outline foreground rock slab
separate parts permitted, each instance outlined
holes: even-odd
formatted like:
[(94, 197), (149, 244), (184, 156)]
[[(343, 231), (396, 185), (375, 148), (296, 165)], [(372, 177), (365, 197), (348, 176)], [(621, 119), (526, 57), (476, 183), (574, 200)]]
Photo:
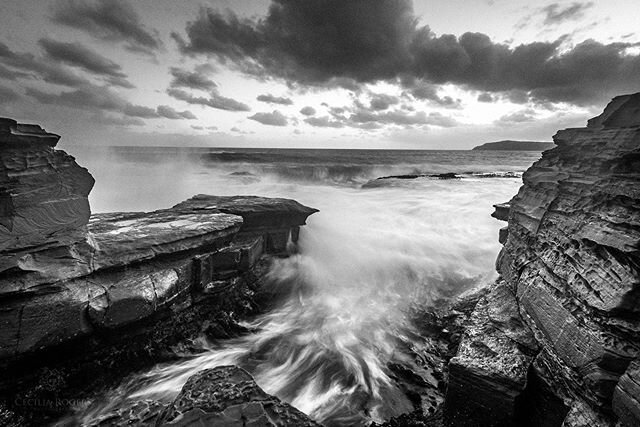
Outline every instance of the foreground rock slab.
[(156, 425), (171, 426), (203, 425), (212, 426), (295, 426), (320, 426), (303, 413), (292, 406), (264, 392), (247, 372), (237, 366), (222, 366), (212, 369), (204, 370), (190, 377), (175, 400), (163, 411)]

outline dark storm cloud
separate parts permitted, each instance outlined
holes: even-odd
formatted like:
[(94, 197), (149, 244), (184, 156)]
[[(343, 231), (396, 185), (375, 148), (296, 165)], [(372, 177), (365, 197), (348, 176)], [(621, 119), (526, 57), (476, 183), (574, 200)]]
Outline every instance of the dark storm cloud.
[(247, 118), (256, 121), (265, 125), (278, 126), (286, 126), (288, 122), (286, 117), (283, 114), (276, 110), (270, 113), (266, 112), (259, 112)]
[(256, 99), (261, 102), (277, 104), (284, 105), (293, 105), (293, 101), (289, 98), (283, 97), (279, 97), (269, 94), (261, 94), (263, 95), (259, 95)]
[(0, 60), (4, 66), (19, 70), (14, 72), (13, 78), (21, 78), (31, 76), (29, 73), (33, 73), (33, 77), (39, 78), (46, 82), (71, 87), (77, 87), (89, 83), (88, 80), (77, 75), (67, 68), (56, 63), (39, 58), (30, 53), (25, 53), (15, 52), (6, 45), (0, 42)]
[(544, 25), (555, 25), (564, 21), (577, 19), (583, 16), (585, 11), (593, 6), (593, 2), (579, 3), (581, 2), (576, 2), (564, 6), (558, 3), (551, 4), (541, 9), (541, 11), (545, 14)]
[(169, 88), (167, 91), (168, 94), (176, 99), (184, 101), (190, 104), (207, 106), (218, 109), (229, 111), (250, 111), (250, 106), (236, 100), (219, 95), (215, 90), (211, 92), (209, 97), (200, 97), (194, 96), (181, 89)]
[[(283, 78), (301, 84), (322, 86), (343, 79), (360, 83), (399, 79), (409, 89), (413, 88), (410, 82), (421, 81), (433, 84), (453, 83), (470, 89), (491, 92), (525, 91), (533, 100), (589, 104), (607, 99), (613, 94), (636, 89), (640, 84), (640, 56), (627, 54), (630, 44), (617, 43), (605, 44), (590, 40), (569, 49), (561, 46), (563, 40), (530, 43), (513, 47), (494, 42), (483, 33), (467, 33), (457, 36), (446, 34), (438, 36), (427, 27), (418, 25), (410, 0), (382, 0), (374, 2), (366, 0), (272, 0), (267, 16), (259, 21), (242, 19), (230, 12), (224, 14), (208, 8), (201, 9), (199, 16), (186, 27), (186, 40), (174, 34), (185, 55), (205, 54), (217, 56), (220, 61), (256, 75)], [(583, 9), (557, 10), (551, 19), (565, 19)]]
[(13, 89), (0, 85), (0, 103), (7, 103), (15, 101), (19, 99), (20, 98), (19, 96)]
[(300, 113), (306, 116), (312, 116), (316, 114), (316, 110), (313, 107), (309, 106), (304, 106), (300, 111)]
[(183, 119), (187, 119), (192, 120), (197, 118), (193, 113), (187, 110), (181, 112), (176, 110), (169, 106), (165, 105), (161, 105), (157, 107), (157, 114), (162, 117), (174, 120)]
[(126, 80), (127, 75), (122, 72), (122, 67), (118, 64), (106, 58), (78, 43), (65, 43), (46, 38), (43, 38), (38, 41), (43, 48), (50, 59), (68, 64), (77, 67), (94, 74), (108, 77), (111, 84), (132, 88), (134, 86)]
[(213, 89), (218, 85), (202, 73), (197, 71), (192, 72), (175, 67), (170, 68), (170, 72), (174, 79), (170, 82), (171, 87), (183, 87), (208, 91)]
[(140, 17), (130, 3), (122, 0), (101, 0), (97, 1), (77, 0), (59, 0), (54, 5), (52, 18), (54, 22), (82, 30), (97, 38), (110, 41), (126, 42), (129, 50), (136, 51), (151, 52), (160, 48), (163, 44), (155, 32), (148, 29), (142, 24)]

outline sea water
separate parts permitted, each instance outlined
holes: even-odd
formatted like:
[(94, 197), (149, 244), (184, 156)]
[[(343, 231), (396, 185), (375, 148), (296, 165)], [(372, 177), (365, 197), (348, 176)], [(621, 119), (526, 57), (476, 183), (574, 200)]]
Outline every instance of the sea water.
[(197, 193), (217, 195), (254, 195), (291, 198), (318, 210), (301, 230), (297, 254), (274, 261), (268, 274), (271, 282), (291, 285), (290, 296), (275, 308), (244, 325), (253, 332), (241, 337), (213, 343), (202, 339), (203, 353), (168, 364), (163, 364), (129, 378), (103, 402), (84, 409), (76, 415), (86, 423), (118, 407), (126, 401), (148, 399), (172, 401), (188, 378), (197, 371), (221, 365), (235, 364), (247, 369), (266, 392), (278, 396), (322, 423), (333, 425), (354, 425), (383, 420), (409, 406), (393, 382), (388, 367), (390, 363), (402, 363), (401, 346), (421, 345), (408, 316), (408, 307), (426, 306), (495, 280), (494, 262), (499, 250), (498, 229), (504, 225), (490, 216), (493, 204), (507, 201), (519, 190), (522, 174), (541, 154), (537, 152), (474, 151), (230, 149), (151, 147), (116, 147), (101, 155), (81, 155), (81, 164), (87, 166), (97, 180), (90, 197), (92, 212), (152, 210), (169, 207)]

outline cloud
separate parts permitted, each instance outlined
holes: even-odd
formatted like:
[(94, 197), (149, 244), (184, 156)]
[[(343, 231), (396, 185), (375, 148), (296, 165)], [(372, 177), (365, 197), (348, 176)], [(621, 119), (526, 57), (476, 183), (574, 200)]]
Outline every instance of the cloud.
[(309, 117), (303, 120), (312, 126), (317, 127), (342, 128), (346, 125), (342, 122), (337, 120), (332, 120), (327, 116), (322, 117)]
[[(242, 19), (230, 12), (223, 13), (207, 8), (201, 9), (197, 18), (186, 25), (186, 38), (173, 34), (185, 55), (203, 54), (217, 57), (223, 63), (250, 74), (283, 79), (291, 84), (325, 86), (341, 81), (350, 81), (358, 84), (399, 79), (406, 88), (415, 89), (413, 83), (420, 81), (437, 85), (451, 83), (467, 89), (493, 93), (524, 90), (532, 99), (542, 102), (567, 102), (582, 105), (599, 103), (615, 94), (632, 91), (640, 85), (640, 55), (627, 53), (632, 44), (618, 43), (605, 44), (589, 40), (572, 47), (563, 45), (564, 39), (548, 42), (536, 42), (514, 46), (494, 42), (485, 34), (467, 32), (458, 37), (450, 34), (436, 35), (426, 26), (419, 25), (410, 0), (383, 0), (372, 2), (365, 0), (272, 0), (267, 15), (259, 20)], [(557, 10), (557, 19), (570, 16), (571, 12)], [(443, 97), (442, 102), (455, 106), (456, 100)], [(415, 97), (425, 96), (416, 91)]]
[(121, 113), (126, 116), (141, 118), (154, 118), (159, 116), (153, 108), (132, 104), (108, 88), (103, 86), (87, 85), (75, 90), (54, 94), (30, 88), (26, 91), (27, 95), (32, 97), (44, 104), (49, 104), (59, 106), (65, 106), (77, 109), (83, 109)]
[(568, 20), (575, 20), (581, 18), (586, 10), (594, 6), (594, 2), (588, 2), (584, 3), (576, 2), (572, 3), (572, 4), (564, 6), (558, 3), (551, 4), (541, 9), (545, 16), (544, 25), (555, 25)]
[(233, 127), (229, 130), (232, 132), (233, 132), (245, 135), (252, 134), (256, 133), (255, 132), (249, 131), (245, 131), (237, 127)]
[(494, 97), (489, 93), (486, 92), (479, 94), (477, 98), (478, 102), (490, 103), (494, 102)]
[(0, 78), (13, 81), (19, 78), (28, 78), (31, 76), (28, 74), (20, 71), (14, 70), (9, 69), (1, 65), (0, 66)]
[(38, 42), (43, 48), (49, 58), (73, 66), (78, 67), (96, 75), (106, 76), (110, 78), (109, 83), (126, 87), (134, 86), (126, 80), (126, 74), (122, 72), (122, 67), (118, 64), (102, 56), (78, 43), (65, 43), (46, 38), (42, 38)]
[(169, 88), (167, 91), (168, 94), (176, 99), (184, 101), (190, 104), (207, 106), (218, 109), (229, 111), (250, 111), (250, 106), (236, 100), (219, 95), (216, 91), (212, 91), (209, 97), (196, 97), (181, 89)]
[(300, 111), (300, 113), (306, 116), (312, 116), (316, 114), (316, 110), (313, 107), (309, 106), (304, 106)]
[(292, 105), (293, 101), (289, 98), (283, 97), (277, 97), (273, 95), (269, 94), (261, 94), (263, 95), (259, 95), (256, 99), (261, 102), (277, 104), (284, 105)]
[(209, 79), (202, 73), (197, 71), (191, 72), (175, 67), (171, 67), (170, 72), (173, 77), (173, 79), (170, 84), (171, 87), (183, 87), (208, 91), (217, 87), (216, 83)]
[(147, 118), (157, 118), (158, 116), (156, 110), (150, 107), (143, 106), (139, 105), (135, 105), (127, 103), (124, 107), (122, 111), (124, 115), (132, 117)]
[(20, 98), (18, 94), (13, 90), (10, 88), (0, 85), (0, 103), (7, 103), (15, 101), (19, 99)]
[(156, 33), (146, 28), (142, 23), (138, 14), (131, 4), (123, 0), (58, 0), (54, 6), (52, 18), (54, 22), (85, 31), (96, 38), (109, 41), (126, 42), (128, 50), (150, 53), (162, 47), (162, 42)]
[(191, 112), (187, 110), (180, 112), (167, 105), (161, 105), (157, 107), (157, 114), (162, 117), (175, 120), (178, 119), (197, 119), (197, 117)]
[(130, 117), (124, 116), (123, 117), (115, 116), (101, 112), (97, 112), (92, 115), (90, 119), (92, 123), (110, 126), (114, 125), (117, 126), (142, 126), (146, 123), (139, 118)]
[(501, 116), (495, 123), (501, 125), (507, 125), (528, 122), (535, 120), (536, 116), (536, 112), (530, 109), (524, 109), (526, 110), (519, 111)]
[(265, 125), (278, 126), (286, 126), (288, 122), (286, 117), (283, 114), (276, 110), (270, 113), (266, 112), (259, 112), (247, 118), (256, 121)]
[(23, 78), (31, 75), (22, 73), (19, 71), (35, 73), (35, 77), (41, 78), (45, 82), (71, 87), (77, 87), (82, 85), (89, 84), (88, 80), (77, 75), (67, 68), (56, 63), (52, 63), (36, 56), (30, 53), (20, 53), (12, 51), (8, 46), (0, 42), (0, 59), (4, 66), (19, 70), (14, 72), (13, 78)]
[(384, 94), (373, 94), (371, 97), (370, 108), (374, 110), (386, 110), (391, 106), (399, 103), (399, 98), (395, 96)]
[(421, 125), (433, 125), (443, 127), (452, 127), (458, 125), (454, 119), (441, 115), (443, 114), (433, 112), (427, 115), (424, 111), (414, 113), (396, 110), (396, 111), (374, 112), (361, 110), (349, 116), (349, 120), (355, 123), (370, 123), (398, 125), (404, 126)]

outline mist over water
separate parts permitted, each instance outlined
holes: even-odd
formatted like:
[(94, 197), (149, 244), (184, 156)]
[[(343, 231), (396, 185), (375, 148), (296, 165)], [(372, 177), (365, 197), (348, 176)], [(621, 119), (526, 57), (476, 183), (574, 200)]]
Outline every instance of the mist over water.
[(353, 425), (382, 420), (411, 410), (411, 404), (390, 378), (389, 363), (411, 363), (399, 348), (423, 345), (407, 314), (410, 307), (429, 305), (495, 279), (494, 261), (500, 247), (496, 237), (501, 224), (490, 216), (493, 204), (509, 200), (521, 185), (521, 178), (407, 179), (372, 188), (361, 188), (362, 184), (381, 176), (419, 173), (522, 172), (538, 157), (539, 153), (403, 152), (389, 154), (365, 152), (345, 153), (285, 153), (298, 150), (274, 150), (264, 153), (241, 152), (242, 157), (221, 162), (219, 153), (212, 158), (176, 151), (167, 156), (161, 152), (150, 156), (113, 154), (108, 158), (81, 159), (97, 179), (90, 201), (94, 212), (121, 210), (148, 210), (168, 207), (198, 193), (221, 195), (251, 194), (295, 199), (304, 204), (319, 209), (302, 229), (297, 254), (275, 261), (269, 273), (270, 282), (288, 288), (291, 295), (278, 307), (244, 325), (255, 332), (242, 337), (213, 343), (202, 339), (203, 353), (172, 364), (158, 366), (143, 374), (127, 379), (118, 390), (110, 391), (109, 402), (95, 405), (79, 415), (86, 422), (131, 399), (172, 400), (189, 377), (199, 370), (234, 363), (248, 370), (261, 387), (327, 425)]

